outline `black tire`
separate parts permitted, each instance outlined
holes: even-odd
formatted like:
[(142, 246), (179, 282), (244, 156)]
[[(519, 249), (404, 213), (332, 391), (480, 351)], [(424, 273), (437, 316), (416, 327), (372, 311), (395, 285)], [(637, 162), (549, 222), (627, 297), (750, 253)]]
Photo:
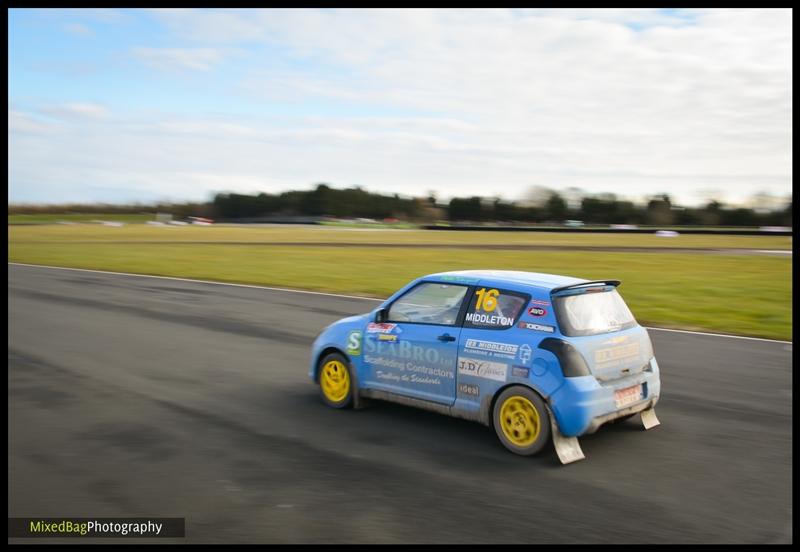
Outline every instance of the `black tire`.
[[(530, 388), (522, 386), (512, 386), (502, 391), (495, 401), (493, 411), (493, 426), (500, 441), (510, 451), (523, 456), (530, 456), (538, 453), (550, 442), (551, 434), (550, 418), (548, 410), (542, 398)], [(534, 433), (533, 442), (521, 444), (515, 442), (504, 433), (503, 425), (512, 433), (520, 430), (519, 440), (524, 441)], [(524, 399), (509, 403), (505, 412), (506, 416), (505, 425), (501, 419), (501, 415), (507, 402), (513, 398)], [(528, 405), (532, 406), (535, 411), (535, 417), (528, 409)], [(520, 410), (512, 412), (512, 408), (518, 405), (522, 406)], [(534, 428), (534, 419), (538, 420), (538, 426)], [(515, 413), (518, 420), (513, 419)]]
[[(326, 354), (321, 360), (318, 367), (318, 385), (321, 397), (324, 403), (332, 408), (343, 409), (353, 407), (355, 382), (351, 365), (347, 358), (340, 353), (335, 353)], [(346, 394), (339, 400), (334, 400), (339, 397), (331, 395), (329, 383), (336, 381), (335, 377), (346, 377), (347, 384)], [(327, 367), (330, 369), (330, 375), (325, 373)], [(346, 376), (341, 375), (340, 370), (344, 370)], [(328, 363), (339, 363), (333, 365), (328, 367)]]

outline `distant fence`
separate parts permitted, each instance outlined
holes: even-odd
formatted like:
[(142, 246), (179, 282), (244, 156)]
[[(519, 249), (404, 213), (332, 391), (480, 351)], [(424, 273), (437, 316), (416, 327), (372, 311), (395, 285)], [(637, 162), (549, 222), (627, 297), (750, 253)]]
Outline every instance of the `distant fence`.
[(517, 232), (549, 232), (572, 233), (597, 233), (640, 234), (652, 234), (658, 231), (675, 231), (681, 234), (730, 235), (765, 236), (793, 236), (792, 230), (768, 231), (754, 229), (693, 229), (655, 228), (616, 229), (612, 228), (578, 228), (556, 227), (508, 226), (453, 225), (449, 226), (435, 225), (425, 225), (420, 228), (428, 230), (480, 231)]

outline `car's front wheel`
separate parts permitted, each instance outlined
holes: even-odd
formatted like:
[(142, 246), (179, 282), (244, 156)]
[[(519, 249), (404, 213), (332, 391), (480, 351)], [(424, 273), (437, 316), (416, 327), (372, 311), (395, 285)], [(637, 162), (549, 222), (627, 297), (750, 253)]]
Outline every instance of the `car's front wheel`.
[(320, 363), (319, 384), (321, 395), (324, 402), (329, 406), (336, 408), (349, 408), (353, 403), (354, 381), (351, 372), (350, 364), (344, 356), (338, 353), (332, 353), (325, 356)]
[(550, 439), (551, 432), (549, 415), (545, 404), (541, 397), (529, 388), (521, 386), (513, 386), (506, 389), (500, 394), (495, 402), (493, 413), (493, 423), (497, 436), (505, 447), (516, 454), (528, 456), (539, 453)]

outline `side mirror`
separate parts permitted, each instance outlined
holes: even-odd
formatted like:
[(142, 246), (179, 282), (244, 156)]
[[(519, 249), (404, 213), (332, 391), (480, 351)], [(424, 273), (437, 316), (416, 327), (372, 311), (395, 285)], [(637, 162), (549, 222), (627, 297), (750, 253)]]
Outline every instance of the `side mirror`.
[(380, 323), (381, 323), (385, 322), (388, 318), (388, 309), (386, 308), (381, 308), (376, 312), (375, 321), (375, 322)]

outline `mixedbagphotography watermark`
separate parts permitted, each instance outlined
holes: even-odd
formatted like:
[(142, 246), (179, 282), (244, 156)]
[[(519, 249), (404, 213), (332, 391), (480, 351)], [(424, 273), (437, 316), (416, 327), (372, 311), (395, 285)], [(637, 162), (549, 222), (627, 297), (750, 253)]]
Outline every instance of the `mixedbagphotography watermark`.
[(100, 538), (177, 538), (185, 537), (185, 518), (8, 518), (8, 538), (67, 537)]

